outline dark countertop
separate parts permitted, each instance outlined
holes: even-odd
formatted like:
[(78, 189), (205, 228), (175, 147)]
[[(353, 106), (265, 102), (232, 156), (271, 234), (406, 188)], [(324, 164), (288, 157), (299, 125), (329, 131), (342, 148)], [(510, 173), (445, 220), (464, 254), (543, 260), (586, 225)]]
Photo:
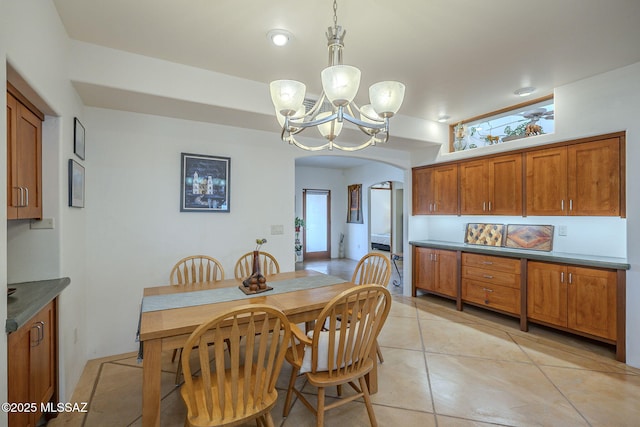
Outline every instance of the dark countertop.
[(8, 288), (16, 288), (16, 290), (12, 295), (7, 297), (7, 309), (6, 334), (17, 330), (42, 309), (46, 305), (56, 297), (69, 285), (70, 280), (67, 276), (63, 278), (12, 284), (7, 285)]
[(629, 270), (630, 266), (625, 258), (575, 254), (550, 251), (551, 252), (498, 247), (486, 246), (444, 241), (428, 240), (423, 240), (419, 241), (410, 241), (409, 244), (420, 247), (461, 251), (466, 252), (518, 258), (525, 258), (531, 260), (544, 261), (571, 264), (592, 267), (597, 267), (624, 270)]

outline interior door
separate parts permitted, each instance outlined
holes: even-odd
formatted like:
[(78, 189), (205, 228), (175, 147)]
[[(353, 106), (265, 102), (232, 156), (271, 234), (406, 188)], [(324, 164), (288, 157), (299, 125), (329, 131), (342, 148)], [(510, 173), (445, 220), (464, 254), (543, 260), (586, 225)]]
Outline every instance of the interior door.
[(330, 259), (331, 255), (330, 237), (331, 233), (330, 226), (330, 190), (323, 190), (303, 189), (303, 213), (305, 225), (303, 229), (303, 256), (305, 260)]

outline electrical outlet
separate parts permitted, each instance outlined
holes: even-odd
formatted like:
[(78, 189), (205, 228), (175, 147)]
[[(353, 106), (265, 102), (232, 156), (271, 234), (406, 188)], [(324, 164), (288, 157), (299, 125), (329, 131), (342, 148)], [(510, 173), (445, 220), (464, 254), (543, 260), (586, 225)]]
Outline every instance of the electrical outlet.
[(31, 220), (30, 223), (30, 229), (53, 229), (54, 227), (54, 219), (52, 218), (44, 218), (41, 220)]
[(560, 225), (558, 228), (558, 235), (561, 236), (567, 236), (568, 231), (567, 230), (567, 226), (565, 225)]

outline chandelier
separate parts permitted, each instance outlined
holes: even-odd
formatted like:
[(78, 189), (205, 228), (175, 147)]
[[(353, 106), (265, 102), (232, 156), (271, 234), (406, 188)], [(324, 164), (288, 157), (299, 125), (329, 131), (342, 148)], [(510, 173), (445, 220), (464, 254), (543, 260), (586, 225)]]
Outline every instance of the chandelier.
[[(361, 73), (359, 69), (342, 63), (342, 54), (346, 30), (337, 24), (337, 2), (333, 0), (333, 27), (329, 27), (326, 35), (328, 40), (329, 64), (321, 73), (323, 91), (320, 97), (307, 112), (304, 103), (306, 84), (292, 80), (277, 80), (270, 83), (271, 98), (276, 110), (276, 116), (282, 129), (281, 136), (282, 140), (305, 150), (314, 151), (336, 148), (345, 151), (357, 151), (378, 143), (386, 143), (389, 139), (389, 119), (397, 113), (403, 101), (405, 88), (404, 84), (394, 81), (384, 81), (373, 84), (369, 89), (370, 104), (360, 107), (353, 101), (359, 89)], [(343, 145), (335, 142), (341, 131), (345, 120), (357, 126), (368, 138), (365, 142), (357, 146)], [(328, 142), (317, 146), (308, 146), (298, 141), (295, 136), (309, 127), (317, 127), (320, 133)], [(325, 112), (323, 107), (327, 105), (331, 106)]]

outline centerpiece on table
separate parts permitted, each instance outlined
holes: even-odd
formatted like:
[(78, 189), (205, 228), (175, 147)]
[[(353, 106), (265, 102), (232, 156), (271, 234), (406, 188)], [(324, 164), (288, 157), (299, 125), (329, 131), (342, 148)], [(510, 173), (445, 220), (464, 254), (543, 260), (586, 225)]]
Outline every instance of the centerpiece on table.
[(263, 244), (267, 243), (267, 239), (263, 238), (260, 238), (256, 240), (257, 247), (253, 252), (253, 263), (252, 274), (242, 282), (244, 286), (240, 286), (240, 289), (247, 294), (251, 294), (263, 292), (274, 289), (266, 285), (266, 277), (261, 273), (260, 258), (260, 249)]

